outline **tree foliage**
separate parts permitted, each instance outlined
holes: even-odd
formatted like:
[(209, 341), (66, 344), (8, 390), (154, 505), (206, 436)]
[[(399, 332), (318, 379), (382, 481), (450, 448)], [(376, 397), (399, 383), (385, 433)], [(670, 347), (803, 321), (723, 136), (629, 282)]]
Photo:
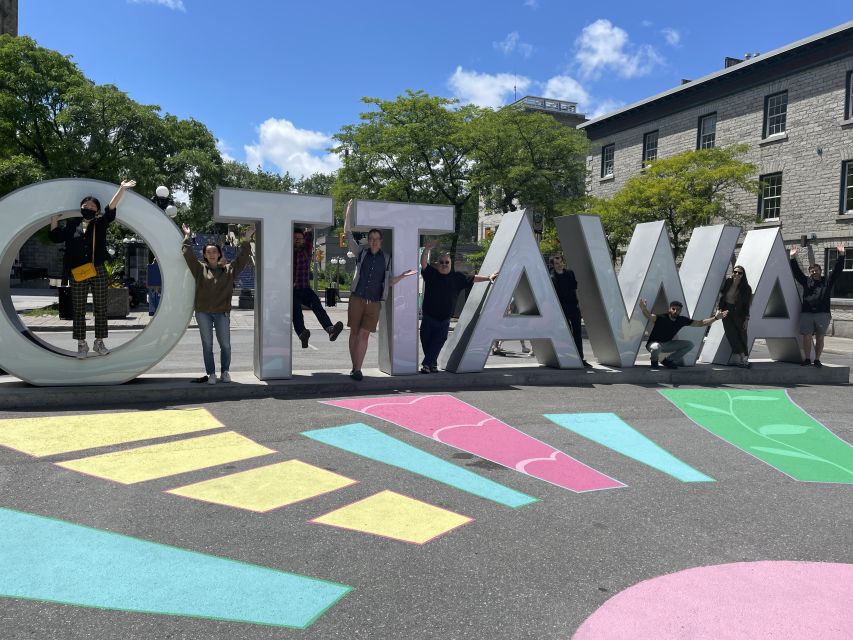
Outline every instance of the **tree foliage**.
[(754, 178), (756, 166), (738, 159), (748, 150), (747, 145), (741, 144), (728, 147), (688, 151), (655, 161), (640, 174), (631, 177), (621, 189), (610, 199), (592, 199), (589, 209), (600, 216), (612, 248), (625, 244), (629, 239), (634, 226), (640, 223), (658, 220), (664, 220), (677, 258), (685, 251), (688, 236), (694, 227), (716, 222), (742, 224), (752, 219), (755, 213), (740, 210), (737, 197), (742, 192), (757, 193), (760, 185)]

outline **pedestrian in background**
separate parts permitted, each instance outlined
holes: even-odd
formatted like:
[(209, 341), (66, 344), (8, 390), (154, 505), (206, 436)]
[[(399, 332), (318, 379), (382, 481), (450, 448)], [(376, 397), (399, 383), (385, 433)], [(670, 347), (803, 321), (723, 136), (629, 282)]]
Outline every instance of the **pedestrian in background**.
[(107, 229), (116, 217), (116, 209), (126, 190), (137, 185), (133, 179), (122, 182), (102, 214), (100, 201), (93, 196), (87, 196), (80, 202), (80, 219), (68, 219), (63, 226), (58, 226), (63, 214), (51, 216), (49, 237), (54, 243), (65, 243), (63, 266), (69, 277), (72, 297), (72, 326), (73, 338), (77, 340), (77, 359), (87, 358), (89, 347), (86, 338), (86, 305), (88, 294), (92, 291), (95, 331), (94, 352), (99, 355), (107, 355), (109, 351), (103, 340), (108, 337), (107, 310), (107, 296), (108, 280), (104, 263), (112, 258), (107, 251)]
[(234, 283), (248, 263), (251, 258), (251, 240), (254, 233), (254, 226), (249, 227), (242, 242), (236, 260), (230, 264), (225, 261), (221, 246), (209, 242), (203, 248), (203, 261), (199, 261), (193, 252), (190, 228), (185, 223), (182, 227), (184, 234), (182, 253), (195, 280), (194, 310), (202, 345), (206, 375), (192, 381), (199, 383), (216, 384), (215, 365), (213, 350), (213, 337), (214, 329), (220, 349), (220, 382), (231, 383), (230, 370), (231, 353), (230, 334), (230, 314)]

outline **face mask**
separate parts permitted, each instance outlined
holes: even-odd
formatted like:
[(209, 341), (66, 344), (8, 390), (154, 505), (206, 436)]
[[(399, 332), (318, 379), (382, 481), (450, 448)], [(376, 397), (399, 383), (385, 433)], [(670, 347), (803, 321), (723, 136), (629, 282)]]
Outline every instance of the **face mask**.
[(93, 220), (96, 216), (96, 212), (92, 210), (87, 208), (81, 207), (81, 213), (82, 217), (86, 220)]

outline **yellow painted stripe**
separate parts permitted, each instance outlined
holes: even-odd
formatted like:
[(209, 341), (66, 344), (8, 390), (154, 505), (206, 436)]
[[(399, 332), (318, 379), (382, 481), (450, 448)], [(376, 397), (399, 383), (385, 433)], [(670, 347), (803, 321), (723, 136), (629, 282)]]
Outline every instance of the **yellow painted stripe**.
[(106, 413), (0, 420), (0, 446), (5, 446), (38, 457), (149, 439), (219, 428), (224, 426), (205, 409), (196, 408), (187, 410), (172, 410)]
[(473, 521), (469, 517), (386, 490), (312, 520), (313, 522), (386, 537), (418, 544), (422, 544), (449, 531)]
[(167, 493), (257, 512), (264, 512), (304, 500), (354, 484), (355, 480), (294, 459), (292, 460), (232, 474), (170, 490)]
[(64, 468), (126, 484), (130, 484), (192, 471), (272, 453), (273, 451), (239, 434), (230, 431), (222, 433), (153, 445), (63, 462), (55, 464)]

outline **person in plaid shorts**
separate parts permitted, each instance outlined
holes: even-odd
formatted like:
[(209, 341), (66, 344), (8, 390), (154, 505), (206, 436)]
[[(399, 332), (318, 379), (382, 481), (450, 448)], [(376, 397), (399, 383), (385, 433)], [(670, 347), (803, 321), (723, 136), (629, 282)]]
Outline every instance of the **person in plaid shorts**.
[[(93, 349), (97, 355), (107, 355), (109, 351), (103, 340), (108, 336), (107, 313), (107, 277), (104, 263), (111, 258), (107, 250), (107, 227), (116, 219), (116, 209), (125, 191), (137, 184), (133, 179), (122, 182), (102, 214), (99, 200), (92, 196), (84, 197), (80, 204), (80, 219), (68, 219), (63, 226), (58, 226), (63, 214), (57, 214), (51, 217), (49, 236), (54, 243), (65, 243), (64, 268), (71, 284), (72, 300), (73, 338), (77, 340), (77, 357), (83, 359), (87, 357), (89, 348), (86, 338), (86, 323), (85, 316), (88, 293), (92, 292), (95, 323), (95, 338)], [(95, 269), (95, 276), (77, 282), (71, 274), (71, 269), (93, 262)]]

